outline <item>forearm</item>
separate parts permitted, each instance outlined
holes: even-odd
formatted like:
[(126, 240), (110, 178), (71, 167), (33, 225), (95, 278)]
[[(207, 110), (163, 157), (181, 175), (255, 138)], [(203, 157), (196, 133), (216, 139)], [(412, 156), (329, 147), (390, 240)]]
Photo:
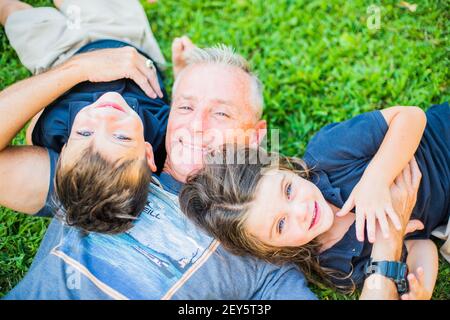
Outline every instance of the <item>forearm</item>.
[(32, 117), (68, 90), (77, 84), (86, 80), (83, 74), (77, 66), (77, 60), (73, 59), (43, 74), (26, 79), (15, 84), (0, 92), (0, 150), (3, 150)]
[(424, 112), (420, 109), (416, 107), (394, 107), (396, 108), (386, 109), (384, 115), (389, 127), (384, 139), (378, 150), (366, 170), (365, 175), (375, 179), (386, 185), (391, 185), (395, 178), (409, 162), (414, 155), (420, 143), (426, 124), (426, 117)]
[[(393, 280), (378, 274), (373, 274), (366, 278), (360, 298), (360, 300), (398, 300), (399, 298), (396, 285)], [(374, 261), (397, 261), (401, 259), (402, 241), (399, 237), (394, 239), (391, 236), (389, 239), (385, 239), (381, 236), (378, 235), (376, 241), (373, 246), (371, 257)]]
[(407, 263), (409, 272), (415, 272), (419, 267), (423, 268), (424, 272), (424, 286), (428, 293), (430, 299), (434, 288), (438, 272), (438, 252), (435, 244), (431, 240), (427, 239), (428, 240), (410, 240), (404, 241), (408, 251)]

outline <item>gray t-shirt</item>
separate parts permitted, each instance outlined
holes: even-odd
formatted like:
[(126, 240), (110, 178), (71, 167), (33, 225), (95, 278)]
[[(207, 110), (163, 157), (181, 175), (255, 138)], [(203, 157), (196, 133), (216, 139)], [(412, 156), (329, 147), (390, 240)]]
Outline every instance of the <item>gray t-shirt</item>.
[(59, 219), (54, 218), (48, 229), (33, 263), (24, 279), (4, 298), (6, 299), (201, 299), (317, 299), (308, 288), (304, 277), (294, 265), (275, 266), (252, 257), (241, 257), (233, 255), (225, 250), (218, 241), (206, 234), (183, 215), (179, 208), (175, 181), (172, 177), (165, 175), (161, 187), (155, 184), (150, 185), (147, 205), (132, 229), (119, 235), (106, 235), (95, 233), (84, 236), (75, 228), (64, 225)]

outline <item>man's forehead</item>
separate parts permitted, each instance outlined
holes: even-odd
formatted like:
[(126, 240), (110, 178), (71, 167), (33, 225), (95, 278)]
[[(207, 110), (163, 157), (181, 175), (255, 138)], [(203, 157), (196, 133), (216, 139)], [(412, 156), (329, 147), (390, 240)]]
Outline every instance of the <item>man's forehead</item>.
[(247, 99), (250, 88), (250, 76), (236, 67), (215, 63), (205, 63), (188, 66), (179, 76), (178, 82), (174, 94), (174, 98), (187, 98), (191, 100), (199, 100), (203, 99), (214, 100), (218, 102), (226, 102), (230, 103), (237, 100)]

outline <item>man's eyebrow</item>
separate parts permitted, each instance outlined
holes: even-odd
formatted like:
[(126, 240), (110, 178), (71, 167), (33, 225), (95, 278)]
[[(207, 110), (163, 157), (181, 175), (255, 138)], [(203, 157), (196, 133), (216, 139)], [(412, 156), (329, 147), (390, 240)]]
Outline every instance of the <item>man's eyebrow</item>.
[(182, 94), (178, 97), (186, 100), (195, 101), (198, 99), (195, 96), (187, 94)]
[(212, 100), (214, 103), (226, 105), (231, 106), (233, 106), (233, 104), (230, 100), (222, 99), (218, 98), (220, 99), (214, 99)]

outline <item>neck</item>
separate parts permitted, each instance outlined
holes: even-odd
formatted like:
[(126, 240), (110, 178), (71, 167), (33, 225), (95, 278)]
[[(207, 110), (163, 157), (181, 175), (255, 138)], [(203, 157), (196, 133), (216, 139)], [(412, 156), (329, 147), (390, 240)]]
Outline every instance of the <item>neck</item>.
[(341, 240), (348, 230), (354, 221), (355, 217), (353, 213), (349, 213), (343, 217), (337, 217), (336, 214), (340, 209), (330, 203), (328, 203), (332, 210), (334, 217), (333, 223), (330, 229), (317, 237), (317, 239), (321, 245), (320, 252), (327, 250)]

